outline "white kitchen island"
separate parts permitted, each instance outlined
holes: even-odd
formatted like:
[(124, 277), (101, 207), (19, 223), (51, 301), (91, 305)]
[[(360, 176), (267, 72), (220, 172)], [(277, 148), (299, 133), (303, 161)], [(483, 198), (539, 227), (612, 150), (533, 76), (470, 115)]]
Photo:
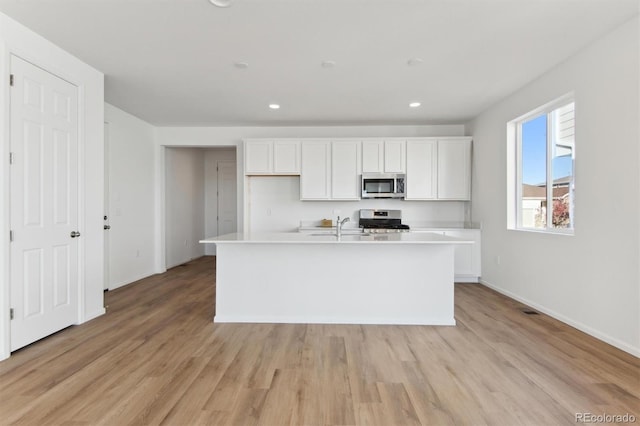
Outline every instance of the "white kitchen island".
[(216, 297), (215, 322), (298, 323), (384, 324), (454, 325), (454, 245), (474, 242), (431, 233), (409, 233), (335, 236), (294, 233), (236, 233), (205, 239), (200, 242), (216, 244)]

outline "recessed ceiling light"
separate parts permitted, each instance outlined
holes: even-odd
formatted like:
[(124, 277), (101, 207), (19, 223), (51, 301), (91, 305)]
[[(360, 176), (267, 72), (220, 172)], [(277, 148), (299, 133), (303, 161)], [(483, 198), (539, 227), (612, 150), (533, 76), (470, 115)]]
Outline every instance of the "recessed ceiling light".
[(230, 6), (231, 4), (231, 0), (209, 0), (209, 2), (213, 5), (221, 8), (225, 8)]
[(321, 66), (324, 68), (331, 68), (335, 67), (336, 63), (335, 61), (326, 60), (328, 61), (322, 61)]
[(280, 109), (280, 105), (279, 104), (275, 104), (271, 103), (273, 104), (269, 104), (269, 108), (275, 110)]
[(416, 66), (421, 65), (424, 61), (420, 58), (412, 58), (408, 60), (407, 63), (410, 66)]
[(245, 69), (249, 67), (249, 64), (246, 62), (235, 62), (234, 65), (236, 68), (241, 69)]
[(421, 106), (421, 103), (419, 102), (412, 102), (408, 105), (412, 108), (416, 108)]

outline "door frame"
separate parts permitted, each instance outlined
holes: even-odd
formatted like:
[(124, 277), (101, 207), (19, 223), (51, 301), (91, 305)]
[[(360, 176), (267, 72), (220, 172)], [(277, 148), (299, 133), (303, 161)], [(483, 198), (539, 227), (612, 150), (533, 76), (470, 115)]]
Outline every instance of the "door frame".
[[(103, 173), (101, 164), (102, 156), (96, 158), (95, 147), (102, 149), (102, 125), (104, 113), (104, 94), (103, 75), (56, 46), (1, 15), (0, 20), (5, 27), (0, 36), (0, 126), (3, 130), (0, 135), (0, 197), (3, 206), (0, 211), (0, 361), (11, 356), (11, 328), (9, 313), (11, 303), (10, 272), (11, 267), (9, 234), (10, 222), (10, 172), (8, 159), (11, 141), (11, 130), (9, 126), (11, 118), (9, 76), (11, 72), (11, 56), (14, 55), (78, 87), (78, 158), (80, 162), (78, 173), (78, 229), (82, 231), (84, 237), (78, 246), (78, 302), (77, 323), (85, 322), (105, 313), (102, 301), (98, 301), (94, 289), (86, 289), (87, 273), (93, 282), (98, 281), (102, 288), (102, 261), (96, 261), (94, 253), (102, 240), (95, 242), (96, 232), (92, 229), (97, 221), (92, 217), (97, 209), (93, 193), (96, 189), (92, 183), (96, 173)], [(86, 271), (87, 260), (91, 262), (97, 273)], [(100, 127), (95, 126), (99, 115)], [(98, 255), (103, 256), (100, 248)], [(89, 305), (91, 312), (86, 312)], [(102, 197), (102, 189), (98, 195)]]
[[(104, 120), (104, 183), (103, 187), (105, 192), (103, 197), (104, 201), (103, 211), (105, 216), (107, 216), (107, 220), (102, 222), (105, 225), (109, 225), (111, 216), (110, 211), (110, 139), (110, 123)], [(106, 292), (110, 289), (110, 238), (108, 230), (104, 228), (104, 252), (103, 256), (104, 260), (104, 280), (103, 287)]]
[(243, 165), (244, 159), (242, 145), (220, 144), (215, 143), (196, 145), (184, 144), (186, 145), (157, 143), (155, 149), (155, 155), (156, 165), (155, 169), (156, 183), (155, 188), (156, 192), (155, 197), (155, 215), (156, 219), (155, 228), (156, 241), (155, 260), (155, 273), (161, 273), (166, 272), (166, 228), (165, 224), (166, 220), (165, 204), (166, 196), (166, 148), (231, 148), (235, 149), (236, 157), (236, 175), (237, 179), (236, 190), (237, 220), (238, 232), (242, 231), (241, 227), (242, 219), (244, 215), (242, 208), (244, 202), (243, 195), (243, 188), (242, 184), (244, 176), (244, 169)]

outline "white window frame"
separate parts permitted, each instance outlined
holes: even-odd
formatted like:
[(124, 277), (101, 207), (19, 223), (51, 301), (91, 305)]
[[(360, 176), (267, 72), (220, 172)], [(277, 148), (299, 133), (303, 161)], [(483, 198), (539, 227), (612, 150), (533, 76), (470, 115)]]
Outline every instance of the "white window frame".
[[(550, 115), (553, 111), (570, 103), (575, 103), (575, 97), (573, 93), (569, 93), (512, 120), (507, 123), (507, 204), (508, 208), (507, 215), (507, 228), (511, 230), (567, 235), (575, 235), (575, 210), (571, 209), (571, 228), (556, 228), (552, 227), (553, 203), (553, 176), (552, 163), (553, 159), (550, 154), (553, 149), (553, 142)], [(543, 115), (547, 115), (546, 177), (547, 187), (546, 199), (546, 228), (523, 227), (522, 222), (522, 133), (522, 123)], [(575, 160), (572, 167), (572, 176), (575, 183)], [(573, 148), (575, 157), (575, 145)]]

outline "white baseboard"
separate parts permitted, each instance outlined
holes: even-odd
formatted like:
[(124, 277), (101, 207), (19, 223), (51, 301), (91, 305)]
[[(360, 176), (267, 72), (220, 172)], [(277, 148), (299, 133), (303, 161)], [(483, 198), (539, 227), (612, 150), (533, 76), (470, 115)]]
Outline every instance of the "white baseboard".
[(457, 275), (455, 276), (454, 277), (454, 282), (459, 283), (479, 283), (479, 277), (475, 276)]
[(561, 314), (513, 293), (500, 287), (494, 285), (480, 278), (480, 284), (490, 288), (504, 295), (527, 305), (562, 322), (615, 347), (637, 357), (640, 357), (640, 348), (634, 347), (624, 342), (619, 340), (579, 322), (565, 316)]
[(222, 315), (217, 315), (213, 318), (215, 323), (277, 323), (300, 324), (357, 324), (380, 325), (425, 325), (448, 326), (456, 326), (455, 318), (450, 320), (437, 319), (411, 318), (402, 318), (398, 319), (388, 318), (379, 319), (371, 318), (360, 318), (344, 317), (346, 318), (325, 317), (267, 316)]

